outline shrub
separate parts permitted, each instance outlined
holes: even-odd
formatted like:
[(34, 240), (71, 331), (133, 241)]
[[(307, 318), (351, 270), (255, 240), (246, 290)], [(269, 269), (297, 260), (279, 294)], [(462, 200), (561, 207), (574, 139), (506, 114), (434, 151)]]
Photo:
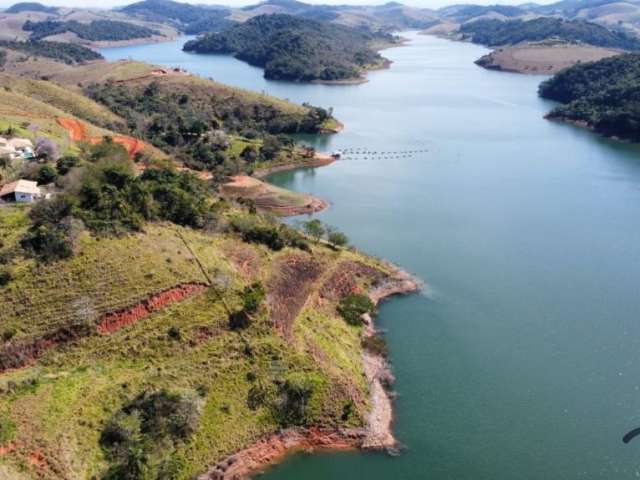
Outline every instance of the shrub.
[(259, 308), (264, 300), (266, 295), (265, 290), (261, 282), (258, 281), (244, 288), (242, 295), (243, 303), (243, 308), (248, 314), (252, 314), (258, 311)]
[(303, 223), (303, 228), (306, 234), (313, 238), (317, 242), (323, 237), (326, 231), (325, 227), (320, 220), (316, 219), (312, 219)]
[(361, 344), (364, 349), (370, 352), (375, 355), (378, 355), (384, 357), (388, 357), (388, 347), (386, 342), (384, 338), (378, 335), (370, 335), (372, 336), (367, 336), (362, 339)]
[(11, 441), (15, 436), (16, 430), (16, 426), (14, 422), (10, 419), (4, 415), (0, 415), (0, 445), (4, 445)]
[(362, 316), (367, 313), (372, 314), (375, 310), (375, 306), (368, 296), (361, 294), (352, 294), (343, 298), (340, 302), (337, 309), (339, 314), (341, 315), (346, 322), (352, 325), (360, 325), (362, 322)]
[(313, 416), (308, 408), (313, 396), (321, 385), (321, 379), (316, 375), (311, 373), (295, 372), (288, 374), (284, 382), (279, 386), (279, 392), (281, 397), (276, 410), (277, 416), (280, 423), (283, 427), (295, 425), (307, 425)]
[(349, 242), (348, 237), (343, 233), (339, 231), (332, 229), (328, 231), (327, 239), (331, 244), (335, 246), (340, 247), (346, 246)]
[(180, 328), (175, 326), (171, 326), (168, 330), (167, 334), (169, 338), (176, 340), (181, 340), (182, 336)]
[(167, 459), (178, 443), (186, 440), (194, 433), (198, 423), (199, 411), (197, 404), (192, 400), (180, 395), (163, 390), (153, 393), (143, 392), (116, 413), (103, 429), (100, 439), (100, 443), (112, 465), (104, 478), (116, 480), (125, 479), (135, 480), (150, 478), (165, 478), (166, 471), (174, 469)]
[(4, 268), (0, 269), (0, 287), (7, 285), (12, 279), (13, 277), (11, 270), (7, 268)]
[(261, 406), (266, 405), (269, 394), (268, 388), (261, 383), (257, 383), (249, 389), (247, 396), (247, 405), (250, 410), (256, 410)]
[(71, 240), (65, 234), (64, 230), (53, 226), (42, 225), (30, 229), (21, 241), (21, 245), (24, 250), (36, 257), (44, 261), (50, 261), (63, 259), (71, 257), (73, 253)]
[(36, 179), (38, 184), (45, 185), (49, 184), (54, 181), (57, 175), (56, 170), (51, 166), (47, 164), (41, 166), (38, 171)]
[(63, 156), (57, 160), (56, 167), (58, 174), (62, 175), (66, 175), (71, 169), (79, 164), (79, 159), (74, 156)]
[(2, 332), (2, 341), (7, 342), (14, 338), (18, 331), (14, 328), (8, 328)]
[(245, 310), (237, 310), (239, 311), (232, 312), (229, 316), (229, 326), (232, 330), (236, 330), (245, 329), (249, 327), (251, 323), (251, 319)]

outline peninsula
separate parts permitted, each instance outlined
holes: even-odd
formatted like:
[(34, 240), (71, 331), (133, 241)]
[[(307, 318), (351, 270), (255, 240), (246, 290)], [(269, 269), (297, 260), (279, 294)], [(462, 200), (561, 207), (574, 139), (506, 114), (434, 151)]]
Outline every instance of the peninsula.
[(362, 74), (368, 70), (385, 67), (389, 62), (376, 52), (379, 49), (399, 43), (399, 39), (389, 34), (368, 32), (338, 25), (330, 24), (288, 15), (274, 14), (255, 17), (241, 24), (232, 26), (218, 33), (211, 33), (185, 44), (184, 50), (189, 52), (204, 53), (232, 54), (237, 58), (264, 69), (265, 78), (276, 80), (287, 80), (303, 82), (317, 81), (326, 82), (363, 81)]

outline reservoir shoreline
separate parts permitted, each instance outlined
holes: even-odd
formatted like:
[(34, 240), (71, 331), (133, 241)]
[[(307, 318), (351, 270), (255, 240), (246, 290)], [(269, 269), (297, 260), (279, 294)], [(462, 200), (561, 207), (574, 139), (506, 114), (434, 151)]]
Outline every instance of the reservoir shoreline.
[(640, 408), (637, 377), (639, 325), (637, 321), (640, 247), (640, 173), (639, 146), (610, 140), (587, 131), (543, 118), (555, 104), (536, 95), (540, 77), (494, 72), (472, 63), (490, 51), (486, 47), (410, 33), (410, 44), (385, 51), (394, 68), (369, 74), (367, 84), (341, 87), (267, 81), (262, 71), (233, 58), (187, 55), (179, 49), (181, 42), (103, 51), (108, 58), (132, 58), (170, 67), (180, 67), (218, 81), (293, 101), (330, 108), (349, 127), (340, 135), (299, 137), (318, 152), (365, 148), (371, 151), (420, 151), (414, 157), (365, 159), (363, 155), (333, 163), (332, 167), (273, 172), (267, 180), (279, 187), (331, 200), (337, 206), (319, 213), (320, 220), (343, 231), (358, 248), (407, 267), (430, 285), (423, 295), (412, 295), (383, 304), (375, 324), (385, 332), (396, 378), (394, 434), (408, 448), (399, 456), (348, 454), (286, 456), (278, 467), (265, 472), (263, 480), (353, 478), (410, 480), (427, 476), (433, 480), (510, 480), (517, 477), (603, 480), (636, 478), (638, 452), (619, 441)]
[[(396, 453), (399, 444), (393, 434), (392, 427), (394, 417), (393, 410), (393, 394), (389, 391), (395, 380), (387, 359), (383, 355), (371, 353), (365, 350), (362, 356), (363, 367), (370, 389), (371, 409), (369, 413), (366, 428), (321, 428), (312, 426), (304, 428), (288, 428), (262, 437), (251, 445), (232, 454), (217, 463), (197, 478), (203, 480), (243, 479), (252, 477), (281, 462), (287, 457), (298, 452), (332, 452), (362, 450), (384, 450), (390, 453)], [(376, 306), (394, 296), (416, 293), (422, 288), (422, 282), (412, 275), (389, 262), (385, 262), (391, 273), (382, 283), (373, 287), (367, 293)], [(363, 317), (363, 337), (371, 337), (378, 334), (374, 320), (366, 313)]]

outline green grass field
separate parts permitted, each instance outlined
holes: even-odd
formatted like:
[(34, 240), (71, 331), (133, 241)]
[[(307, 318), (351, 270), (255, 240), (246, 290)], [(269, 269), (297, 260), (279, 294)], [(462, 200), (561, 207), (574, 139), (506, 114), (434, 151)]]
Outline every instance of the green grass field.
[[(48, 350), (29, 366), (0, 374), (0, 447), (7, 451), (0, 456), (0, 472), (8, 472), (8, 478), (78, 479), (100, 477), (109, 464), (98, 442), (104, 425), (122, 405), (142, 391), (168, 390), (198, 397), (202, 408), (196, 434), (169, 453), (172, 462), (180, 466), (176, 478), (189, 479), (227, 455), (280, 428), (269, 406), (248, 408), (248, 391), (254, 384), (273, 386), (292, 374), (314, 377), (319, 385), (306, 409), (312, 425), (362, 425), (368, 403), (367, 384), (361, 365), (360, 327), (349, 326), (336, 314), (335, 303), (321, 296), (333, 271), (344, 262), (359, 262), (383, 271), (387, 268), (376, 260), (348, 250), (335, 251), (317, 244), (308, 258), (321, 265), (322, 273), (311, 287), (305, 306), (296, 316), (292, 337), (287, 340), (273, 328), (269, 305), (260, 309), (249, 329), (234, 332), (228, 328), (228, 309), (240, 308), (240, 290), (257, 279), (269, 287), (280, 274), (281, 261), (297, 251), (272, 252), (265, 247), (247, 243), (227, 234), (207, 234), (164, 224), (150, 224), (143, 233), (100, 239), (85, 234), (73, 259), (41, 266), (28, 259), (13, 262), (14, 279), (0, 290), (1, 331), (15, 331), (15, 335), (3, 345), (34, 339), (69, 323), (83, 321), (95, 325), (104, 313), (131, 305), (159, 291), (181, 283), (206, 281), (194, 254), (216, 286), (108, 335), (93, 334)], [(13, 248), (26, 227), (25, 209), (1, 208), (0, 212), (1, 252)], [(356, 406), (348, 419), (341, 419), (346, 404)], [(179, 340), (167, 334), (172, 327), (180, 332)], [(366, 289), (369, 281), (364, 277), (358, 281)]]

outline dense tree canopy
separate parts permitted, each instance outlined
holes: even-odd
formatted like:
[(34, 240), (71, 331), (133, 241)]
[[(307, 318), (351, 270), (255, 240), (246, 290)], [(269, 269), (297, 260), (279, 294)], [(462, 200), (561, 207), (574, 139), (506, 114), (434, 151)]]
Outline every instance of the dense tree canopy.
[(601, 47), (616, 48), (631, 50), (640, 49), (640, 40), (619, 31), (612, 31), (600, 25), (584, 21), (545, 17), (527, 21), (519, 20), (502, 21), (493, 19), (479, 20), (464, 24), (460, 27), (460, 31), (466, 39), (476, 43), (492, 46), (516, 44), (522, 42), (533, 42), (551, 39), (556, 39), (569, 42), (579, 42)]
[(69, 64), (74, 64), (83, 62), (104, 59), (101, 54), (93, 50), (80, 45), (68, 43), (45, 41), (30, 41), (26, 42), (14, 41), (0, 40), (0, 47), (22, 52), (30, 55), (41, 56), (49, 58)]
[(199, 53), (215, 53), (232, 54), (242, 60), (265, 69), (265, 78), (301, 81), (321, 80), (325, 81), (357, 78), (365, 67), (381, 63), (384, 59), (374, 49), (375, 44), (391, 43), (395, 40), (391, 35), (379, 33), (371, 33), (331, 24), (285, 15), (260, 15), (242, 24), (235, 25), (219, 33), (212, 33), (187, 43), (183, 48), (187, 51), (193, 51)]
[(54, 21), (50, 20), (37, 22), (33, 22), (29, 20), (23, 26), (23, 30), (32, 32), (30, 36), (31, 40), (39, 40), (49, 36), (70, 32), (74, 33), (80, 38), (92, 41), (117, 41), (151, 37), (159, 33), (156, 30), (126, 22), (107, 20), (96, 20), (89, 23), (81, 23), (75, 20), (67, 21)]
[(576, 65), (559, 73), (552, 78), (542, 83), (539, 88), (539, 93), (542, 97), (564, 103), (552, 111), (547, 117), (582, 123), (602, 134), (640, 142), (640, 54), (626, 54), (590, 63)]
[[(225, 151), (230, 146), (226, 134), (232, 134), (264, 140), (263, 157), (271, 151), (271, 140), (275, 139), (277, 146), (276, 151), (282, 147), (282, 142), (272, 135), (299, 133), (317, 133), (330, 115), (325, 109), (309, 106), (306, 110), (294, 111), (283, 110), (268, 102), (256, 101), (223, 89), (153, 82), (145, 86), (134, 87), (110, 83), (92, 85), (86, 90), (89, 96), (127, 120), (130, 133), (148, 140), (156, 146), (174, 154), (194, 168), (210, 170), (224, 163), (227, 156)], [(255, 160), (248, 152), (241, 158), (249, 163)]]

